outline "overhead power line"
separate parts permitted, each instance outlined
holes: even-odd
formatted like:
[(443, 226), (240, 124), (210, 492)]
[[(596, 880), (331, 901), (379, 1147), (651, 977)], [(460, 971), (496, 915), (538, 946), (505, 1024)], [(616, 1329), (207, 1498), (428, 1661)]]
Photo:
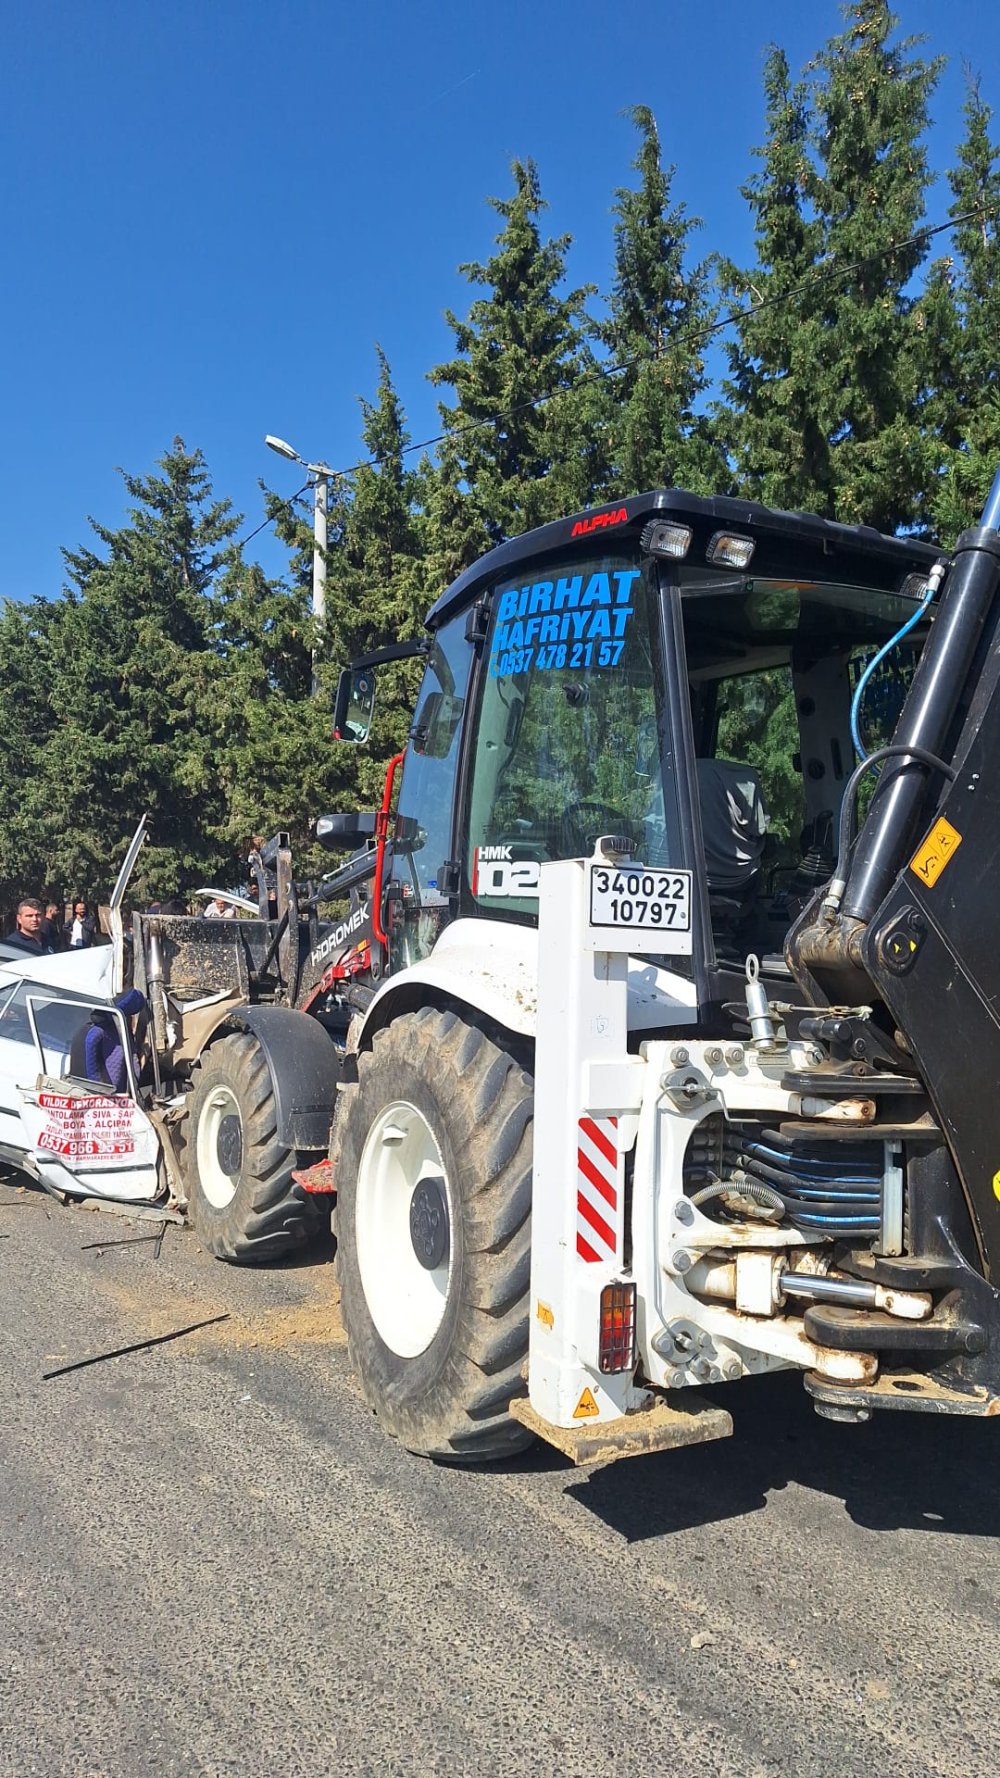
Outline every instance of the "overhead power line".
[[(235, 548), (241, 548), (267, 527), (274, 522), (276, 514), (271, 513), (252, 530), (237, 541)], [(291, 496), (278, 502), (280, 506), (291, 510), (296, 500), (310, 487), (308, 482)]]
[[(792, 304), (796, 298), (847, 279), (869, 267), (970, 222), (984, 221), (997, 215), (996, 209), (984, 207), (959, 214), (943, 223), (922, 228), (909, 237), (842, 266), (825, 265), (782, 292), (756, 299), (750, 306), (731, 309), (726, 314), (678, 333), (669, 343), (671, 347), (705, 341), (732, 326), (748, 321), (764, 311)], [(402, 449), (400, 456), (408, 457), (466, 433), (499, 426), (566, 393), (561, 389), (543, 392), (497, 414), (480, 419), (463, 421)], [(646, 354), (637, 354), (628, 359), (601, 366), (583, 374), (574, 386), (609, 380), (650, 361)], [(331, 479), (346, 479), (366, 468), (378, 468), (386, 459), (375, 454), (331, 472)], [(271, 516), (239, 543), (246, 543), (274, 520)], [(307, 489), (303, 488), (282, 505), (290, 506)]]
[[(903, 241), (894, 243), (842, 267), (825, 267), (782, 292), (756, 301), (749, 307), (737, 308), (711, 322), (697, 325), (673, 337), (671, 346), (707, 339), (715, 334), (768, 309), (788, 304), (801, 294), (847, 278), (870, 266), (970, 221), (984, 220), (997, 214), (994, 209), (982, 208), (960, 214), (946, 222), (922, 229)], [(496, 415), (477, 420), (467, 420), (415, 444), (405, 447), (400, 455), (409, 456), (467, 432), (500, 425), (505, 421), (557, 398), (565, 390), (553, 390), (542, 393)], [(637, 354), (629, 359), (598, 367), (580, 378), (577, 384), (610, 379), (650, 360), (645, 354)], [(384, 460), (375, 455), (333, 472), (336, 476), (347, 477), (366, 467), (376, 467)]]

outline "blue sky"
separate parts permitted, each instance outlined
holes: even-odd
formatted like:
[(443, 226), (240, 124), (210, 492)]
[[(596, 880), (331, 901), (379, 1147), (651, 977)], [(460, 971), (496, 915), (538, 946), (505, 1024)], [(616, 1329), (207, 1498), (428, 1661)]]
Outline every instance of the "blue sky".
[[(126, 510), (116, 466), (144, 474), (177, 432), (205, 451), (217, 494), (228, 496), (252, 529), (263, 516), (257, 478), (291, 494), (298, 472), (264, 450), (265, 432), (286, 436), (304, 455), (347, 466), (359, 454), (357, 395), (373, 392), (375, 340), (386, 349), (415, 439), (438, 430), (427, 370), (452, 350), (444, 307), (465, 311), (471, 294), (456, 266), (488, 254), (496, 220), (485, 197), (508, 192), (511, 158), (535, 157), (553, 231), (572, 233), (571, 277), (607, 285), (612, 249), (610, 206), (615, 186), (628, 182), (635, 138), (623, 108), (648, 102), (658, 117), (665, 159), (677, 163), (674, 194), (704, 219), (701, 246), (745, 258), (752, 236), (739, 190), (762, 132), (761, 65), (768, 42), (780, 42), (797, 70), (840, 25), (836, 0), (555, 0), (356, 0), (352, 6), (309, 0), (5, 0), (0, 68), (0, 221), (6, 269), (0, 290), (0, 385), (4, 420), (0, 508), (0, 596), (56, 595), (63, 580), (59, 546), (85, 542), (88, 514), (115, 526)], [(982, 94), (1000, 115), (1000, 8), (982, 0), (898, 0), (903, 26), (950, 59), (933, 104), (932, 164), (945, 169), (962, 134), (963, 62), (982, 72)], [(270, 572), (282, 572), (286, 558), (265, 532), (252, 548)], [(931, 195), (931, 221), (943, 217), (949, 196), (942, 180)]]

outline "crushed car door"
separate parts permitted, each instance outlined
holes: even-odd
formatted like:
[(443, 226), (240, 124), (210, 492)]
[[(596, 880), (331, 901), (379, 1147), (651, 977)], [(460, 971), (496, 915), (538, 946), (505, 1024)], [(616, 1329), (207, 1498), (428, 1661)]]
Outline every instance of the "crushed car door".
[(15, 1166), (21, 1165), (25, 1144), (18, 1087), (34, 1075), (35, 1059), (24, 1001), (24, 985), (15, 980), (0, 987), (0, 1158)]
[(38, 1078), (34, 1089), (21, 1088), (21, 1115), (33, 1161), (44, 1184), (70, 1194), (132, 1202), (155, 1200), (162, 1192), (157, 1134), (139, 1100), (132, 1049), (132, 1039), (125, 1016), (115, 1008), (103, 1007), (99, 1010), (117, 1026), (125, 1057), (127, 1088), (121, 1093), (83, 1078), (83, 1063), (73, 1055), (89, 1022), (90, 1006), (80, 1001), (58, 1000), (37, 992), (27, 995), (27, 1008), (36, 1051)]

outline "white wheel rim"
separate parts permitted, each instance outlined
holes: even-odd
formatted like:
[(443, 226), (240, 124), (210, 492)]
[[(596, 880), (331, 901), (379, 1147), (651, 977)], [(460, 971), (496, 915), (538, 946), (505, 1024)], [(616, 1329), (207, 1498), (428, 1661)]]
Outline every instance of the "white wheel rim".
[[(437, 1138), (421, 1112), (408, 1102), (394, 1102), (384, 1109), (368, 1132), (357, 1174), (355, 1224), (358, 1265), (369, 1312), (381, 1340), (400, 1358), (415, 1358), (430, 1346), (443, 1321), (452, 1269), (454, 1210), (452, 1195)], [(437, 1181), (446, 1205), (449, 1234), (441, 1262), (430, 1269), (418, 1259), (410, 1229), (410, 1206), (420, 1181)]]
[(199, 1179), (204, 1196), (213, 1208), (224, 1211), (232, 1201), (239, 1183), (240, 1167), (232, 1174), (225, 1169), (219, 1154), (219, 1139), (224, 1119), (235, 1117), (239, 1122), (243, 1140), (243, 1129), (239, 1103), (232, 1089), (221, 1083), (209, 1093), (204, 1103), (199, 1121), (196, 1142), (196, 1160)]

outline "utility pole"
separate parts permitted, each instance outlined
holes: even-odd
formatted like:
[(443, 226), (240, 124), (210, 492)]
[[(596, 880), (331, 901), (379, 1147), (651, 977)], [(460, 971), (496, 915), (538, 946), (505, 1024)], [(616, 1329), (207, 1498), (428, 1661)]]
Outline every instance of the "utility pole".
[(314, 474), (314, 540), (312, 604), (313, 617), (321, 634), (325, 623), (326, 611), (326, 582), (327, 570), (326, 553), (328, 537), (328, 505), (329, 473), (325, 466), (308, 465)]
[[(312, 463), (307, 461), (285, 441), (272, 435), (267, 435), (264, 442), (278, 454), (303, 466), (311, 479), (314, 495), (314, 543), (312, 589), (312, 614), (318, 633), (321, 638), (326, 616), (326, 596), (329, 486), (334, 473), (325, 462)], [(316, 653), (314, 649), (312, 690), (315, 695), (318, 688), (316, 665)]]

